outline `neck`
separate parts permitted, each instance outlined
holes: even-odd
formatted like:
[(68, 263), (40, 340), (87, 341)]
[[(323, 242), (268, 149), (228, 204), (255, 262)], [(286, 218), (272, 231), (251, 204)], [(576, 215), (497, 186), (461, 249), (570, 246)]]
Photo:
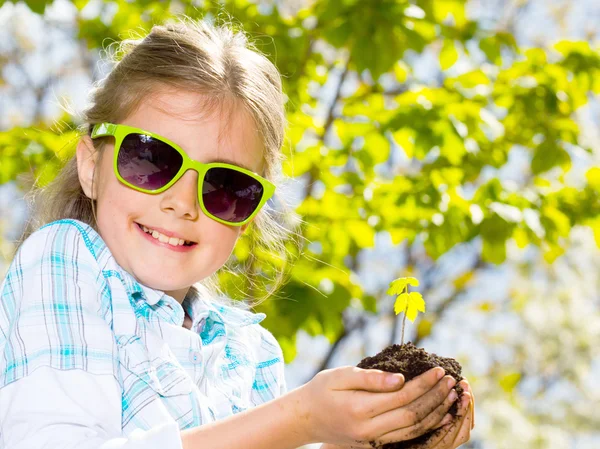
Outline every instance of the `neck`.
[(182, 304), (184, 300), (190, 289), (190, 286), (185, 288), (172, 291), (165, 291), (165, 293), (177, 300), (180, 304)]

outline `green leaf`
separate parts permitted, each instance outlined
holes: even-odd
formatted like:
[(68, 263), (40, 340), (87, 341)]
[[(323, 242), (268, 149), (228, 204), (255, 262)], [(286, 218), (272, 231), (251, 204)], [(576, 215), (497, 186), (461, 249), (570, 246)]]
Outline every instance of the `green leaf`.
[(424, 318), (423, 317), (418, 324), (417, 329), (417, 335), (419, 339), (422, 339), (430, 335), (433, 326), (433, 322), (430, 320)]
[(502, 389), (507, 393), (512, 393), (515, 388), (518, 384), (521, 379), (521, 374), (517, 372), (512, 372), (514, 373), (509, 373), (502, 376), (499, 380), (499, 384)]
[(419, 311), (425, 313), (425, 302), (421, 294), (417, 292), (411, 292), (410, 294), (402, 293), (397, 299), (394, 305), (394, 310), (397, 315), (405, 311), (407, 318), (413, 323)]
[(373, 313), (377, 313), (377, 299), (375, 296), (371, 295), (363, 295), (361, 299), (362, 304), (365, 311)]
[(389, 289), (387, 290), (387, 294), (392, 295), (397, 294), (395, 295), (401, 294), (408, 285), (414, 286), (415, 287), (419, 286), (419, 282), (416, 278), (412, 277), (402, 277), (395, 280), (391, 282)]
[(296, 339), (296, 334), (289, 336), (278, 336), (278, 342), (281, 346), (285, 362), (288, 363), (292, 362), (295, 358), (297, 354)]
[(451, 83), (453, 82), (457, 82), (466, 88), (471, 88), (475, 87), (479, 85), (489, 85), (490, 81), (489, 77), (481, 70), (476, 70), (469, 72), (465, 73), (455, 78), (449, 78), (447, 81)]
[(561, 166), (565, 171), (569, 169), (571, 164), (571, 160), (568, 152), (558, 145), (558, 143), (545, 141), (538, 146), (534, 154), (531, 165), (532, 172), (536, 175), (547, 171), (556, 166)]
[(397, 315), (404, 312), (407, 308), (409, 297), (408, 293), (403, 293), (398, 296), (398, 297), (395, 302), (394, 306), (394, 310), (396, 314)]
[(590, 186), (590, 187), (599, 192), (600, 192), (600, 167), (593, 167), (586, 172), (586, 177), (587, 181)]
[(484, 239), (483, 241), (482, 256), (483, 260), (491, 263), (500, 264), (504, 262), (506, 258), (506, 245), (505, 241), (491, 241)]
[(593, 232), (595, 242), (598, 248), (600, 248), (600, 218), (595, 219), (591, 220), (589, 224)]
[(347, 231), (356, 243), (360, 248), (369, 248), (374, 246), (375, 230), (368, 223), (363, 220), (352, 220), (347, 222), (346, 227)]
[(425, 302), (422, 296), (419, 292), (411, 292), (409, 295), (408, 304), (407, 317), (411, 322), (415, 322), (414, 321), (419, 312), (425, 312)]
[(439, 56), (440, 64), (443, 71), (447, 70), (457, 62), (459, 55), (454, 42), (448, 39), (445, 39)]
[(408, 66), (402, 61), (398, 61), (394, 66), (394, 73), (396, 77), (396, 80), (400, 83), (405, 83), (407, 79), (408, 73)]
[(384, 136), (379, 133), (369, 133), (365, 138), (365, 150), (368, 151), (371, 156), (372, 164), (378, 164), (387, 161), (389, 157), (390, 149), (390, 144), (388, 139)]
[(495, 36), (490, 36), (484, 38), (479, 41), (479, 47), (484, 53), (489, 61), (495, 64), (501, 63), (501, 57), (500, 46)]
[(32, 12), (39, 14), (43, 14), (45, 11), (46, 6), (51, 3), (51, 0), (25, 0), (25, 2)]

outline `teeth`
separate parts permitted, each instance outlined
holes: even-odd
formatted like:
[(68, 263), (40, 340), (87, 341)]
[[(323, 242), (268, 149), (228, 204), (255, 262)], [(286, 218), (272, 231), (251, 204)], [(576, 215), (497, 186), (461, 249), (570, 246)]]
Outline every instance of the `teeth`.
[(173, 237), (170, 238), (158, 232), (159, 231), (152, 230), (142, 225), (144, 232), (151, 234), (153, 238), (157, 239), (161, 242), (168, 243), (173, 246), (181, 246), (185, 243), (190, 243), (184, 240)]

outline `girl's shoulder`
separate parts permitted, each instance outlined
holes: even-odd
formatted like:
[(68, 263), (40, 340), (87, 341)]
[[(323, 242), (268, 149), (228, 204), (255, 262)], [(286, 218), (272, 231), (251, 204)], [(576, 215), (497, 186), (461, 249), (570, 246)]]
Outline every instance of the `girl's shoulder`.
[(15, 257), (20, 263), (35, 262), (46, 262), (58, 263), (67, 259), (92, 262), (97, 261), (104, 244), (98, 233), (90, 225), (75, 219), (61, 219), (42, 226), (26, 238), (17, 250)]

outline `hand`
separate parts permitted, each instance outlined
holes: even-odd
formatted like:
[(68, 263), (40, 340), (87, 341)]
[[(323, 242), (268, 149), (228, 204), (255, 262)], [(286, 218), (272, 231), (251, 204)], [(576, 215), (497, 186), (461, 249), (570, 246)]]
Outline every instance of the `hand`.
[[(436, 437), (432, 437), (422, 449), (454, 449), (470, 440), (470, 431), (475, 427), (474, 400), (474, 396), (467, 381), (463, 379), (460, 384), (465, 392), (461, 397), (457, 416), (454, 421), (444, 426), (440, 432)], [(321, 445), (320, 449), (352, 449), (356, 446), (343, 446), (326, 443)], [(470, 400), (466, 399), (470, 397)]]
[(434, 428), (446, 424), (448, 417), (443, 419), (456, 397), (448, 396), (453, 385), (447, 385), (452, 376), (445, 376), (441, 380), (437, 374), (443, 374), (443, 368), (437, 367), (424, 373), (405, 384), (403, 376), (394, 374), (402, 379), (397, 386), (387, 386), (384, 380), (395, 375), (377, 370), (352, 367), (341, 367), (320, 372), (311, 381), (299, 388), (300, 398), (297, 411), (299, 422), (310, 441), (322, 442), (345, 447), (373, 449), (369, 441), (375, 441), (378, 445), (415, 438)]
[(430, 439), (423, 449), (455, 449), (470, 440), (470, 432), (474, 427), (474, 397), (467, 381), (463, 379), (460, 383), (465, 392), (461, 395), (461, 399), (456, 418), (451, 422), (442, 427), (440, 432), (435, 436)]

